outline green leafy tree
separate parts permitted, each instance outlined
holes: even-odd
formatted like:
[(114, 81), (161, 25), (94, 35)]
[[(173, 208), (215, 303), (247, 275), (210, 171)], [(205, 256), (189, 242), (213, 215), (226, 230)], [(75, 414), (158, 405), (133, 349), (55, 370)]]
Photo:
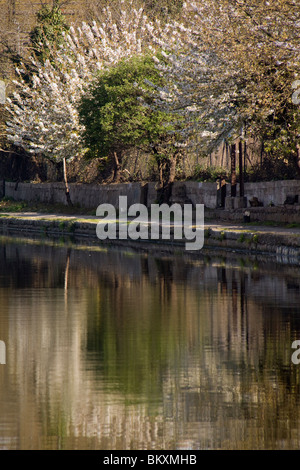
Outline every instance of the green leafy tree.
[(63, 33), (68, 31), (69, 27), (61, 10), (59, 0), (54, 0), (52, 7), (48, 5), (43, 6), (41, 10), (37, 12), (37, 24), (31, 32), (30, 35), (30, 39), (31, 47), (38, 60), (43, 63), (50, 57), (53, 47), (62, 43), (63, 39)]
[(152, 153), (158, 166), (162, 185), (166, 186), (174, 181), (174, 164), (179, 156), (178, 143), (178, 134), (168, 120), (167, 115), (162, 112), (153, 111), (150, 106), (152, 98), (151, 91), (147, 92), (146, 80), (163, 88), (163, 78), (156, 69), (150, 56), (143, 57), (135, 57), (126, 61), (122, 61), (117, 65), (109, 70), (101, 73), (95, 82), (81, 101), (79, 109), (80, 120), (85, 129), (83, 135), (90, 157), (97, 157), (108, 158), (109, 162), (113, 164), (113, 171), (112, 180), (117, 183), (120, 179), (123, 159), (125, 152), (134, 147), (138, 147)]

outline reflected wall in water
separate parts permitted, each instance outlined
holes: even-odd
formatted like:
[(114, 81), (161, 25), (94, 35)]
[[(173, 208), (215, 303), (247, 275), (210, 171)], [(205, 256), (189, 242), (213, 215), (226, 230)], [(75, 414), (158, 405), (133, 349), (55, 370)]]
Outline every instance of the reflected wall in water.
[(57, 247), (9, 242), (0, 245), (0, 336), (7, 344), (7, 365), (0, 368), (0, 448), (103, 448), (107, 449), (250, 448), (299, 448), (299, 369), (291, 363), (291, 345), (294, 339), (300, 338), (298, 268), (286, 266), (279, 270), (276, 264), (257, 266), (242, 260), (240, 265), (231, 266), (220, 259), (192, 259), (181, 256), (156, 256), (116, 250), (84, 250), (79, 247)]

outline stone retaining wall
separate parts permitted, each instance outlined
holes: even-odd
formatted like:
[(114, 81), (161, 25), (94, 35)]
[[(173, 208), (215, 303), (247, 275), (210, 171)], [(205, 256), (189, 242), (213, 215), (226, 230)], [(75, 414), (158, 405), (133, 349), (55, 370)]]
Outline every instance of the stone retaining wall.
[[(105, 185), (96, 185), (70, 184), (70, 196), (73, 204), (80, 207), (96, 209), (100, 203), (109, 203), (116, 207), (119, 205), (119, 196), (127, 196), (127, 200), (128, 206), (136, 203), (140, 203), (149, 206), (157, 201), (157, 184), (151, 182), (146, 184), (136, 183), (128, 183)], [(67, 204), (65, 193), (65, 188), (63, 183), (19, 183), (5, 182), (5, 196), (13, 198), (15, 200), (20, 200), (53, 204)], [(189, 202), (203, 204), (207, 207), (212, 208), (216, 208), (217, 187), (216, 183), (180, 182), (175, 182), (173, 189), (173, 202)], [(4, 186), (0, 180), (0, 197), (3, 196), (2, 186)]]
[[(245, 189), (245, 195), (248, 200), (248, 206), (249, 204), (249, 200), (256, 196), (261, 203), (262, 201), (264, 207), (273, 204), (276, 206), (283, 205), (287, 197), (287, 196), (291, 196), (298, 195), (299, 201), (300, 203), (300, 180), (283, 180), (279, 181), (260, 182), (254, 183), (245, 183), (244, 187)], [(236, 192), (239, 194), (239, 184)]]
[[(118, 208), (119, 195), (127, 196), (129, 205), (136, 203), (141, 203), (149, 206), (157, 201), (157, 183), (151, 182), (146, 184), (136, 183), (128, 183), (105, 185), (70, 184), (70, 194), (73, 204), (81, 207), (95, 209), (102, 203), (109, 203)], [(0, 180), (0, 198), (4, 195), (15, 200), (20, 200), (56, 204), (54, 203), (67, 204), (64, 183), (19, 183), (5, 182), (5, 191), (3, 191), (3, 182)], [(255, 197), (262, 203), (264, 208), (268, 208), (272, 205), (283, 206), (287, 196), (298, 196), (300, 204), (300, 180), (287, 180), (285, 181), (277, 181), (254, 183), (245, 183), (246, 207), (250, 206), (249, 200)], [(209, 183), (190, 181), (184, 182), (175, 182), (172, 191), (171, 202), (201, 204), (210, 209), (215, 209), (217, 205), (217, 183)], [(227, 196), (230, 197), (230, 185), (227, 185)], [(237, 185), (237, 195), (239, 195), (239, 185)]]
[(43, 218), (33, 219), (29, 217), (3, 216), (0, 219), (0, 235), (7, 235), (15, 234), (19, 236), (30, 237), (35, 236), (47, 239), (66, 239), (72, 238), (87, 239), (97, 242), (97, 245), (111, 245), (147, 249), (156, 251), (173, 250), (196, 256), (211, 250), (231, 253), (258, 254), (275, 256), (278, 261), (284, 263), (300, 265), (300, 235), (292, 233), (272, 233), (258, 231), (254, 229), (237, 229), (222, 227), (212, 228), (206, 225), (204, 233), (204, 245), (202, 250), (190, 251), (185, 249), (186, 239), (174, 240), (172, 230), (170, 240), (129, 240), (98, 240), (96, 233), (97, 220), (93, 221), (85, 220), (78, 220), (71, 217), (63, 219), (58, 218), (49, 220)]
[(253, 207), (245, 209), (225, 210), (218, 209), (205, 211), (205, 220), (217, 220), (237, 223), (244, 222), (244, 218), (245, 210), (247, 210), (249, 214), (249, 222), (258, 222), (274, 222), (290, 224), (300, 223), (300, 205), (294, 205), (292, 206), (286, 205), (270, 207)]
[[(217, 183), (206, 183), (200, 182), (188, 181), (186, 182), (174, 182), (172, 190), (171, 203), (184, 203), (203, 204), (207, 207), (212, 209), (216, 208), (217, 202)], [(149, 207), (157, 201), (157, 183), (151, 182), (147, 184), (147, 206)]]
[[(117, 207), (120, 195), (127, 196), (128, 205), (136, 203), (145, 203), (145, 187), (139, 183), (130, 183), (129, 184), (97, 185), (70, 184), (70, 196), (73, 204), (79, 207), (95, 209), (102, 203), (109, 203)], [(60, 204), (67, 205), (65, 191), (65, 187), (63, 183), (23, 183), (15, 184), (17, 183), (5, 182), (5, 196), (13, 198), (15, 200), (21, 200), (31, 202), (37, 202), (53, 204)], [(2, 185), (0, 181), (0, 189)]]

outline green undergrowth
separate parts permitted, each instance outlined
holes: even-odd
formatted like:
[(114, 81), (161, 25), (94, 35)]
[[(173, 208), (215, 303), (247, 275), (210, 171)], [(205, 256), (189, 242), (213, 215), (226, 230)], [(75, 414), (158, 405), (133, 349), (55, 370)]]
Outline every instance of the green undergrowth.
[(62, 204), (46, 204), (38, 202), (15, 201), (13, 198), (3, 197), (0, 201), (0, 212), (35, 212), (52, 214), (55, 213), (63, 215), (96, 215), (96, 209), (94, 210), (86, 209), (82, 208), (77, 205), (70, 206), (66, 206)]

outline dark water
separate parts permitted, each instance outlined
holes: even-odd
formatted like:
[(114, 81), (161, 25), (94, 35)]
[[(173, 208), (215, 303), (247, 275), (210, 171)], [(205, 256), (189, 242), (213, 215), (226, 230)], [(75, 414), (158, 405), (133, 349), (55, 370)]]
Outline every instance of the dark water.
[(0, 365), (0, 449), (9, 449), (298, 449), (300, 445), (300, 366), (291, 361), (293, 340), (300, 339), (300, 267), (243, 258), (200, 257), (188, 258), (182, 255), (146, 254), (114, 249), (86, 249), (82, 246), (58, 246), (0, 238), (0, 339), (6, 343), (6, 364)]

